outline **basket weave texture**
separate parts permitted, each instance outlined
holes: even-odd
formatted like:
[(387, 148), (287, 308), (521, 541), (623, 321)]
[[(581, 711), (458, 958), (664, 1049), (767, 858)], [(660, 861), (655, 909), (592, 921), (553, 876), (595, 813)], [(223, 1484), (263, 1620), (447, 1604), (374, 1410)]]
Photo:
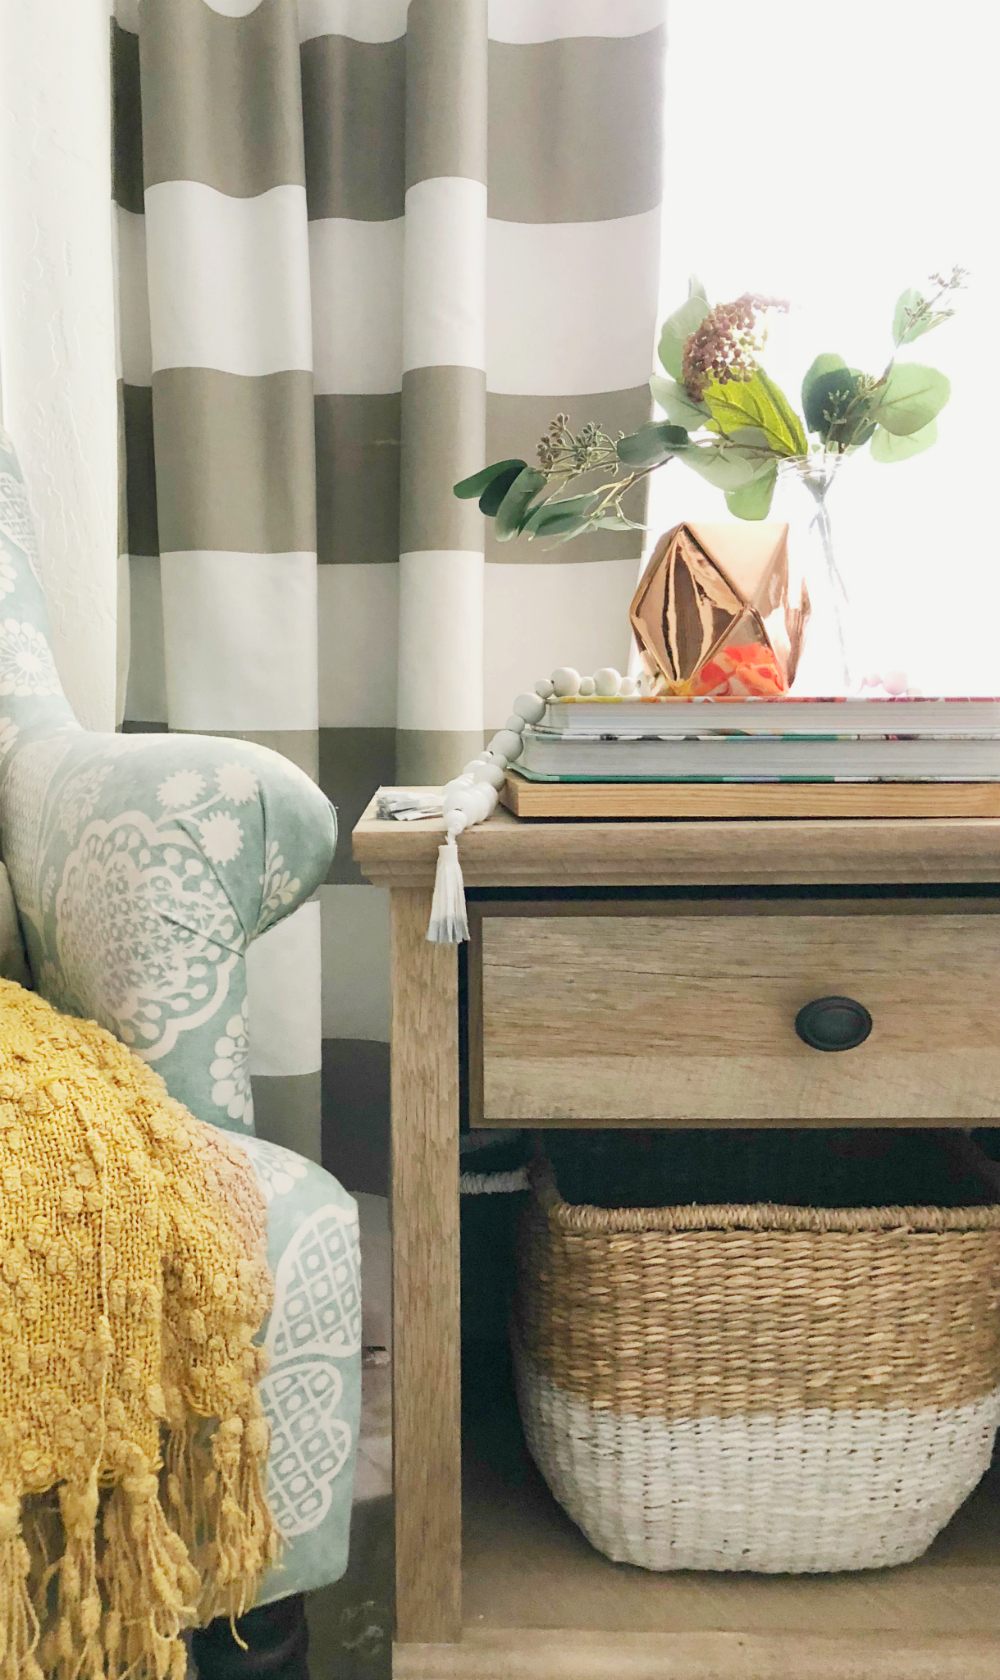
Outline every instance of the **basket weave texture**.
[(563, 1202), (547, 1161), (532, 1167), (532, 1195), (518, 1237), (518, 1290), (511, 1330), (519, 1401), (530, 1451), (556, 1497), (594, 1545), (613, 1559), (659, 1570), (683, 1568), (788, 1572), (854, 1570), (907, 1562), (921, 1554), (986, 1472), (1000, 1415), (1000, 1206), (825, 1209), (766, 1205), (607, 1209)]

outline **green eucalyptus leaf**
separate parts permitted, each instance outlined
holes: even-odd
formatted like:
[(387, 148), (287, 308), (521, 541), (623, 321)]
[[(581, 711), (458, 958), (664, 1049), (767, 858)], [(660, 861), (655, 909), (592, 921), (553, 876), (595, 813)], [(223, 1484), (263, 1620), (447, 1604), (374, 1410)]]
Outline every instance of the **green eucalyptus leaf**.
[(548, 535), (564, 532), (575, 532), (583, 528), (591, 510), (601, 498), (597, 492), (575, 497), (549, 501), (534, 509), (522, 525), (522, 532), (528, 535)]
[(525, 466), (523, 462), (514, 461), (509, 464), (503, 472), (497, 474), (486, 487), (479, 499), (479, 509), (488, 517), (495, 517), (508, 491)]
[(690, 399), (682, 386), (672, 380), (659, 375), (653, 375), (648, 383), (654, 399), (665, 412), (669, 421), (690, 431), (703, 427), (709, 416), (709, 410), (701, 404), (697, 404)]
[(715, 381), (705, 389), (704, 400), (722, 433), (727, 436), (748, 427), (758, 429), (765, 434), (768, 447), (776, 454), (783, 456), (806, 454), (808, 446), (802, 423), (785, 395), (761, 368), (757, 367), (749, 380), (721, 383)]
[(908, 436), (924, 428), (936, 417), (950, 397), (950, 383), (946, 376), (935, 369), (914, 363), (898, 363), (893, 365), (885, 384), (875, 398), (870, 417), (896, 436)]
[(453, 488), (453, 494), (460, 499), (471, 499), (480, 497), (498, 475), (514, 468), (521, 472), (528, 464), (521, 460), (510, 459), (494, 463), (456, 484)]
[(703, 296), (691, 295), (665, 322), (661, 331), (658, 349), (659, 358), (666, 372), (675, 379), (680, 379), (682, 371), (683, 349), (686, 341), (710, 312), (710, 306)]
[(749, 483), (754, 476), (754, 469), (739, 453), (719, 444), (692, 444), (685, 450), (678, 452), (678, 459), (716, 487), (725, 491), (735, 490)]
[(777, 473), (776, 461), (746, 485), (727, 493), (726, 500), (729, 511), (739, 518), (749, 521), (757, 521), (765, 519), (770, 509)]
[(938, 435), (936, 419), (916, 432), (906, 435), (896, 435), (880, 426), (875, 429), (871, 447), (871, 457), (879, 463), (890, 463), (903, 460), (922, 452), (934, 444)]
[[(766, 450), (773, 454), (767, 435), (761, 427), (745, 426), (726, 434), (728, 442), (738, 445), (747, 450)], [(765, 461), (764, 465), (770, 464)]]
[(896, 304), (893, 319), (893, 338), (896, 346), (901, 346), (913, 342), (937, 324), (934, 316), (929, 314), (914, 323), (913, 316), (925, 301), (921, 293), (916, 288), (910, 288), (902, 293)]
[(688, 292), (689, 299), (694, 298), (699, 298), (707, 303), (707, 294), (704, 285), (697, 276), (692, 275), (689, 277)]
[(514, 480), (499, 506), (495, 519), (495, 534), (498, 541), (508, 541), (520, 531), (527, 517), (532, 504), (538, 494), (546, 488), (547, 482), (544, 474), (535, 468), (525, 466)]
[(826, 439), (843, 419), (850, 404), (855, 399), (861, 370), (842, 366), (817, 375), (812, 379), (805, 405), (805, 418), (808, 429)]
[(847, 367), (842, 357), (835, 353), (822, 353), (816, 357), (804, 376), (801, 393), (803, 411), (808, 420), (811, 392), (817, 380), (823, 376)]
[(651, 467), (662, 463), (679, 450), (686, 448), (689, 442), (688, 432), (682, 427), (666, 421), (651, 421), (638, 428), (636, 432), (618, 440), (616, 448), (619, 459), (624, 463), (635, 468)]

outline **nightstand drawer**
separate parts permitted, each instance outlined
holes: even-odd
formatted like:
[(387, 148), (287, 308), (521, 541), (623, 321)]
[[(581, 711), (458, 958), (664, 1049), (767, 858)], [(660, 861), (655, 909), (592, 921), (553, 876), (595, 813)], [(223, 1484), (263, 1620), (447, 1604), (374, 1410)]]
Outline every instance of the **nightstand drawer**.
[(470, 1114), (473, 1125), (665, 1123), (756, 1125), (972, 1122), (1000, 1120), (1000, 903), (984, 898), (673, 899), (480, 904), (474, 908), (469, 990)]

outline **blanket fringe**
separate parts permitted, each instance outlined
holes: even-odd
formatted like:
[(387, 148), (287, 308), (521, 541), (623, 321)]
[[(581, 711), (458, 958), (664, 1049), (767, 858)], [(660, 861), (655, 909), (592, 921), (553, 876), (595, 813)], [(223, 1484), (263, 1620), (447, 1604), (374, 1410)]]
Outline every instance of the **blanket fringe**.
[(21, 1507), (19, 1501), (4, 1497), (0, 1502), (0, 1680), (45, 1680), (35, 1654), (39, 1640), (39, 1625), (29, 1590), (30, 1554), (21, 1532)]

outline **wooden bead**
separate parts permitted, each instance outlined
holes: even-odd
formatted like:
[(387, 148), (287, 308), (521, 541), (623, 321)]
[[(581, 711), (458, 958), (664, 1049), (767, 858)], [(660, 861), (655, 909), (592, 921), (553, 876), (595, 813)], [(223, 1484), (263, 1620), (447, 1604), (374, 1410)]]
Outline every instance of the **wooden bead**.
[(593, 677), (586, 677), (581, 679), (579, 694), (580, 698), (588, 698), (594, 695), (595, 691), (595, 683)]
[(597, 694), (602, 697), (610, 697), (618, 695), (622, 678), (615, 668), (607, 667), (596, 672), (594, 678), (595, 686)]
[(548, 700), (554, 694), (554, 688), (553, 684), (549, 679), (545, 678), (535, 684), (535, 693), (544, 700)]
[(473, 774), (473, 785), (484, 782), (499, 790), (504, 785), (505, 777), (504, 769), (496, 762), (486, 764), (478, 764)]
[(578, 693), (581, 680), (580, 675), (574, 668), (566, 667), (560, 667), (552, 672), (551, 678), (555, 694), (560, 697), (571, 697)]
[(505, 721), (504, 728), (514, 734), (521, 735), (526, 725), (526, 720), (519, 714), (513, 711)]
[(466, 787), (458, 788), (446, 793), (443, 799), (443, 814), (446, 819), (456, 813), (460, 813), (470, 820), (476, 820), (472, 813), (479, 808), (472, 785)]
[(537, 724), (545, 714), (545, 701), (536, 694), (522, 693), (514, 700), (512, 709), (513, 713), (519, 715), (527, 724)]
[(517, 758), (521, 753), (523, 744), (520, 734), (507, 729), (501, 729), (493, 738), (490, 744), (491, 749), (503, 754), (509, 762)]
[(637, 691), (637, 685), (633, 679), (626, 677), (622, 679), (619, 691), (621, 696), (626, 698), (634, 696)]

